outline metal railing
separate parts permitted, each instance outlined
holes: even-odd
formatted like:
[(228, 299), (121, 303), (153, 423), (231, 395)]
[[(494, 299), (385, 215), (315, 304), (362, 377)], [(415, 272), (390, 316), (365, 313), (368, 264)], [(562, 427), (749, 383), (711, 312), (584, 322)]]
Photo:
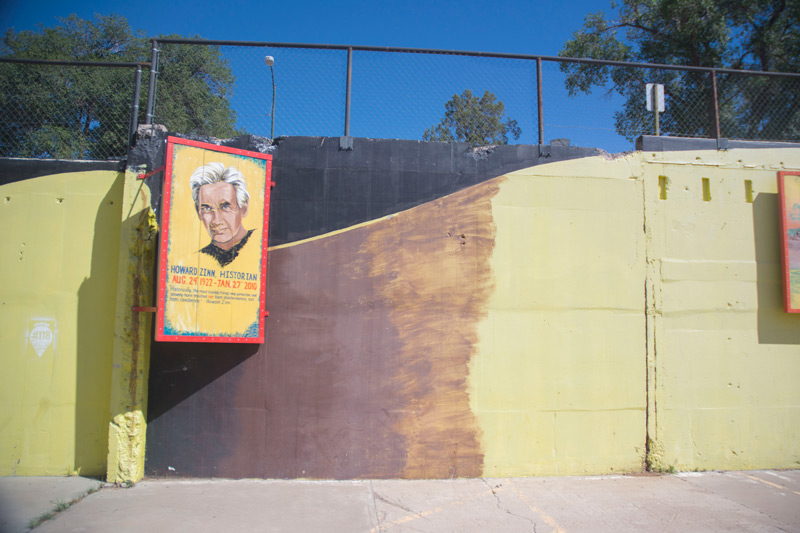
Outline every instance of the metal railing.
[[(386, 47), (172, 39), (152, 39), (150, 63), (83, 64), (66, 62), (26, 61), (0, 58), (0, 155), (25, 157), (124, 158), (137, 122), (165, 125), (169, 131), (221, 137), (247, 133), (262, 136), (348, 136), (426, 140), (465, 140), (474, 144), (497, 142), (545, 145), (555, 138), (569, 138), (573, 144), (602, 148), (612, 152), (632, 149), (636, 136), (655, 133), (655, 117), (645, 109), (645, 85), (652, 82), (665, 85), (666, 109), (660, 116), (660, 134), (670, 136), (788, 141), (800, 141), (800, 74), (620, 62), (533, 55)], [(141, 66), (150, 65), (146, 109), (139, 92)], [(116, 84), (100, 101), (91, 101), (91, 83)], [(92, 74), (109, 70), (136, 69), (133, 89), (124, 75)], [(606, 80), (605, 86), (581, 86), (580, 75), (588, 73)], [(275, 59), (265, 64), (265, 55)]]
[[(253, 82), (251, 78), (267, 80), (265, 69), (260, 68), (263, 55), (275, 56), (274, 78), (282, 91), (277, 107), (277, 135), (348, 136), (419, 139), (445, 115), (445, 104), (469, 89), (476, 98), (488, 91), (502, 101), (504, 116), (517, 121), (523, 133), (511, 142), (544, 144), (546, 131), (551, 137), (571, 137), (582, 145), (602, 147), (612, 136), (616, 145), (628, 149), (638, 135), (655, 133), (654, 115), (645, 110), (645, 85), (650, 82), (666, 84), (666, 110), (661, 116), (661, 134), (674, 136), (789, 141), (800, 141), (800, 74), (638, 63), (533, 55), (387, 47), (258, 42), (165, 39), (153, 41), (154, 48), (170, 46), (213, 46), (222, 50), (241, 80), (232, 93), (242, 129), (254, 133), (266, 132), (267, 104), (275, 99), (274, 84)], [(577, 91), (568, 96), (565, 77), (578, 69), (605, 69), (611, 87), (598, 96)], [(461, 120), (487, 120), (479, 112)], [(269, 116), (274, 131), (276, 117)]]

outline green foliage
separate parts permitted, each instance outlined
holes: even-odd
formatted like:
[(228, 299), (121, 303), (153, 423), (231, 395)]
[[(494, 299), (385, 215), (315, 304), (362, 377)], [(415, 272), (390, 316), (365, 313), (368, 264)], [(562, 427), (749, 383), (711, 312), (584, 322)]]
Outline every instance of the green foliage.
[(425, 130), (422, 140), (429, 141), (458, 141), (467, 142), (473, 146), (483, 146), (493, 144), (507, 144), (509, 134), (518, 139), (521, 134), (517, 121), (509, 118), (503, 120), (505, 111), (503, 102), (496, 99), (495, 95), (487, 90), (481, 98), (474, 96), (471, 91), (467, 89), (460, 95), (455, 95), (445, 105), (445, 115), (439, 123)]
[(59, 500), (58, 499), (55, 503), (55, 509), (54, 507), (55, 512), (62, 512), (69, 508), (72, 504), (74, 502), (66, 502)]
[[(610, 21), (603, 12), (587, 15), (582, 29), (576, 32), (560, 51), (560, 56), (692, 66), (790, 72), (800, 72), (800, 2), (781, 0), (623, 0), (618, 4), (611, 2), (618, 18)], [(667, 110), (661, 117), (661, 130), (684, 135), (713, 136), (716, 128), (710, 74), (562, 63), (561, 70), (567, 73), (565, 84), (570, 94), (590, 93), (595, 86), (622, 95), (626, 100), (622, 110), (615, 114), (616, 130), (631, 140), (642, 132), (652, 132), (652, 115), (645, 110), (645, 86), (648, 82), (665, 84)], [(722, 136), (746, 138), (796, 139), (800, 128), (800, 81), (726, 74), (718, 76), (717, 82)]]
[(92, 487), (76, 498), (67, 501), (57, 500), (54, 505), (53, 509), (29, 520), (28, 525), (28, 529), (34, 529), (43, 523), (56, 517), (60, 513), (65, 511), (75, 504), (79, 502), (86, 497), (100, 490), (103, 485), (97, 485)]
[[(169, 130), (189, 134), (201, 134), (224, 138), (228, 138), (241, 133), (234, 128), (236, 117), (228, 102), (235, 80), (228, 63), (227, 59), (223, 58), (219, 47), (169, 44), (160, 44), (160, 48), (157, 99), (157, 122), (168, 126)], [(170, 35), (161, 37), (178, 39), (183, 37), (177, 35)]]
[[(132, 68), (85, 67), (0, 63), (0, 156), (99, 159), (124, 157), (127, 151), (135, 72)], [(218, 47), (163, 45), (160, 61), (155, 120), (174, 131), (229, 137), (238, 133), (234, 127), (236, 117), (228, 102), (234, 78)], [(35, 31), (7, 31), (0, 47), (0, 55), (13, 58), (116, 62), (150, 62), (150, 40), (141, 32), (134, 32), (123, 17), (117, 15), (95, 16), (95, 20), (83, 20), (72, 14), (54, 27), (40, 27)], [(146, 109), (148, 68), (144, 66), (139, 106), (139, 122), (144, 123)]]
[(29, 529), (34, 529), (43, 523), (55, 517), (57, 513), (52, 511), (48, 511), (40, 515), (29, 520), (27, 525)]

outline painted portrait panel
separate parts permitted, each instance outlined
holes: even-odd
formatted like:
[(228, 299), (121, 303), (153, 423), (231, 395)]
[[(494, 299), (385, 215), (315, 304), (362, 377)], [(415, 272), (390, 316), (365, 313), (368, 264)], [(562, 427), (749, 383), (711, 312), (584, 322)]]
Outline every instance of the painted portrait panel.
[(271, 155), (267, 155), (176, 138), (169, 136), (167, 148), (159, 262), (159, 278), (156, 341), (215, 342), (263, 342), (269, 200), (271, 181)]

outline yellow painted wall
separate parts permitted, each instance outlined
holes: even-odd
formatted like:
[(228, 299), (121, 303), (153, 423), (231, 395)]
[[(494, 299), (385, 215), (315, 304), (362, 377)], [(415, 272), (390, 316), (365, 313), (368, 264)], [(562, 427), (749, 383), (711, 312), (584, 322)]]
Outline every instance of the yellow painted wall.
[[(480, 351), (470, 363), (470, 405), (481, 426), (485, 476), (569, 475), (641, 470), (647, 464), (657, 470), (798, 467), (800, 455), (800, 318), (782, 312), (776, 172), (800, 169), (800, 149), (632, 153), (618, 158), (597, 157), (538, 166), (513, 173), (503, 180), (491, 206), (498, 232), (491, 264), (497, 282), (480, 333)], [(753, 198), (747, 197), (745, 181), (749, 179)]]
[(516, 476), (594, 473), (641, 470), (644, 461), (646, 390), (644, 294), (645, 266), (642, 183), (629, 159), (590, 158), (538, 166), (510, 174), (501, 184), (492, 206), (497, 238), (491, 264), (497, 284), (489, 303), (488, 317), (481, 323), (479, 352), (470, 365), (471, 406), (483, 431), (484, 469), (485, 476)]
[[(469, 405), (478, 422), (484, 476), (567, 475), (642, 470), (647, 462), (655, 469), (797, 468), (800, 461), (800, 318), (782, 312), (776, 171), (800, 169), (800, 149), (632, 153), (615, 158), (596, 157), (537, 166), (500, 178), (490, 204), (496, 237), (490, 260), (495, 283), (480, 325), (478, 350), (469, 363)], [(106, 474), (110, 482), (137, 481), (143, 474), (147, 378), (151, 315), (133, 314), (131, 305), (151, 305), (157, 224), (150, 208), (150, 191), (131, 169), (126, 175), (105, 171), (54, 175), (0, 186), (0, 222), (12, 230), (1, 243), (0, 343), (3, 347), (3, 372), (0, 378), (0, 475)], [(38, 326), (54, 333), (54, 341), (38, 354), (29, 334)], [(746, 195), (746, 181), (751, 183), (752, 201)]]
[[(97, 475), (105, 472), (113, 332), (114, 297), (117, 277), (117, 252), (119, 247), (122, 174), (112, 171), (91, 171), (50, 175), (0, 186), (0, 225), (7, 229), (0, 243), (0, 277), (3, 281), (0, 297), (0, 342), (3, 364), (0, 376), (0, 475)], [(30, 341), (33, 328), (38, 332), (51, 331), (53, 341), (47, 346)], [(46, 341), (46, 332), (38, 336)]]
[[(646, 189), (646, 215), (651, 269), (650, 273), (652, 357), (650, 389), (655, 416), (650, 418), (654, 466), (682, 470), (800, 467), (800, 316), (784, 314), (782, 307), (777, 175), (779, 170), (800, 168), (800, 149), (783, 149), (642, 154)], [(667, 187), (665, 201), (658, 186), (659, 175)], [(746, 193), (746, 180), (752, 184), (752, 204)], [(703, 178), (708, 179), (704, 196)]]

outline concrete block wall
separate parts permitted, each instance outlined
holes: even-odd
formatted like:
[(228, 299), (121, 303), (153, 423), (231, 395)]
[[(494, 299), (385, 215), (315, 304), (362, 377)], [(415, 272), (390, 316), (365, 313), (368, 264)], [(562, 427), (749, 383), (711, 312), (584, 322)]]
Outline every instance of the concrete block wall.
[[(4, 242), (0, 272), (8, 283), (3, 295), (0, 337), (5, 346), (0, 441), (2, 475), (106, 474), (111, 481), (137, 481), (144, 473), (183, 476), (336, 478), (564, 475), (674, 469), (791, 468), (800, 464), (800, 388), (800, 318), (782, 312), (776, 176), (779, 170), (800, 170), (800, 149), (786, 148), (641, 152), (611, 156), (578, 150), (558, 156), (539, 148), (502, 147), (484, 154), (444, 143), (354, 140), (355, 154), (328, 147), (325, 140), (289, 139), (268, 149), (275, 155), (275, 241), (269, 257), (267, 343), (254, 347), (153, 343), (149, 319), (130, 311), (133, 305), (151, 305), (161, 175), (138, 181), (138, 175), (159, 166), (159, 141), (133, 155), (127, 169), (54, 166), (35, 171), (14, 161), (0, 168), (0, 214), (7, 227), (22, 228)], [(300, 203), (323, 217), (316, 224), (296, 215)]]
[(0, 373), (0, 475), (103, 475), (106, 470), (107, 440), (111, 379), (114, 314), (123, 176), (119, 163), (90, 163), (11, 160), (0, 170), (0, 223), (9, 230), (0, 244), (0, 338), (2, 369)]

